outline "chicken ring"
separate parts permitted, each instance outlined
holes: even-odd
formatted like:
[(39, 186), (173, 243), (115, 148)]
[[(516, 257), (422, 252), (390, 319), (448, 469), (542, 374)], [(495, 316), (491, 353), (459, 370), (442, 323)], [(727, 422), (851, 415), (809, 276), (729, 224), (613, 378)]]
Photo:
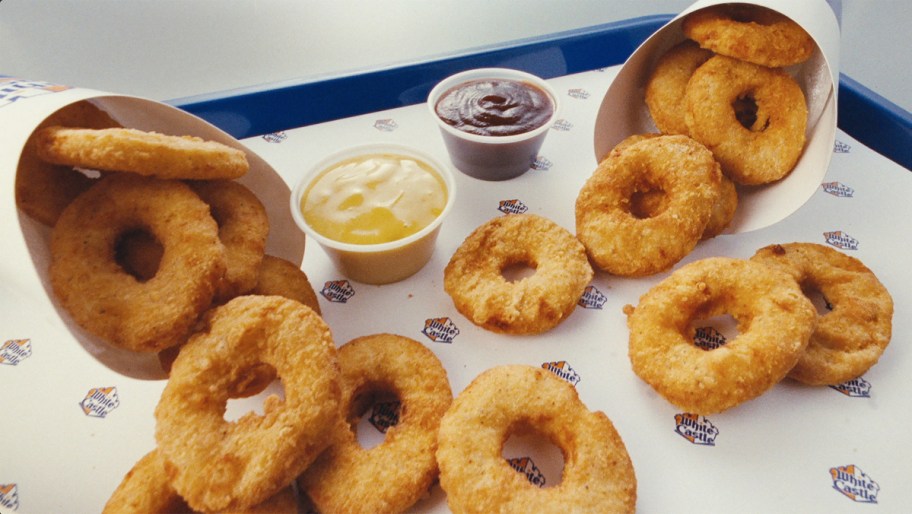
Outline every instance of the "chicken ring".
[[(571, 233), (551, 220), (532, 214), (509, 214), (488, 221), (475, 229), (455, 252), (444, 271), (444, 289), (452, 298), (456, 309), (475, 324), (491, 331), (514, 334), (532, 334), (544, 332), (556, 326), (572, 313), (586, 287), (594, 276), (582, 245)], [(529, 266), (535, 273), (515, 281), (508, 281), (503, 271), (514, 266)]]
[(272, 295), (281, 296), (295, 300), (309, 307), (317, 313), (321, 315), (321, 310), (317, 296), (307, 276), (301, 268), (284, 259), (269, 255), (265, 255), (260, 265), (256, 287), (251, 290), (249, 294), (264, 295)]
[(652, 118), (659, 131), (666, 134), (690, 134), (685, 119), (685, 93), (687, 84), (694, 71), (712, 56), (713, 52), (700, 48), (694, 41), (685, 41), (676, 45), (660, 57), (647, 82), (645, 93), (645, 102)]
[[(164, 464), (158, 451), (152, 450), (140, 459), (124, 477), (118, 487), (106, 503), (101, 514), (190, 514), (194, 512), (171, 486), (165, 471)], [(236, 514), (298, 514), (298, 503), (292, 487), (286, 487), (263, 503), (238, 511), (232, 511)]]
[(37, 132), (37, 151), (40, 158), (54, 164), (117, 172), (127, 172), (167, 179), (233, 179), (244, 175), (250, 168), (244, 151), (213, 141), (208, 141), (192, 136), (176, 136), (125, 128), (92, 129), (51, 126)]
[[(155, 437), (173, 487), (193, 509), (207, 511), (234, 509), (259, 504), (293, 482), (331, 442), (333, 430), (341, 424), (339, 373), (336, 351), (328, 326), (312, 310), (293, 300), (275, 296), (240, 296), (209, 312), (206, 327), (192, 336), (177, 356), (155, 412), (156, 424)], [(252, 412), (233, 422), (224, 420), (225, 407), (238, 381), (248, 379), (248, 370), (263, 364), (274, 367), (284, 389), (284, 400), (272, 395), (266, 399), (262, 417)]]
[(215, 302), (222, 303), (236, 296), (248, 293), (256, 285), (269, 231), (269, 220), (264, 206), (253, 192), (238, 182), (223, 180), (189, 182), (191, 187), (210, 208), (211, 214), (219, 226), (219, 239), (225, 247), (226, 257), (226, 272), (217, 289)]
[[(629, 356), (634, 372), (671, 403), (691, 413), (709, 414), (723, 411), (761, 395), (787, 375), (806, 347), (816, 324), (816, 310), (794, 280), (761, 264), (747, 260), (719, 257), (695, 261), (679, 268), (644, 294), (636, 307), (625, 306), (629, 331)], [(730, 314), (737, 323), (739, 333), (720, 347), (708, 351), (694, 344), (694, 321)]]
[[(633, 513), (636, 505), (636, 479), (632, 463), (622, 440), (609, 419), (603, 412), (587, 410), (574, 387), (548, 370), (525, 365), (507, 365), (489, 369), (478, 376), (460, 393), (444, 416), (440, 427), (437, 457), (440, 468), (440, 484), (447, 495), (447, 503), (454, 513), (529, 512), (574, 512)], [(547, 438), (562, 450), (565, 465), (559, 484), (546, 488), (532, 484), (523, 474), (516, 472), (502, 455), (504, 444), (513, 433), (537, 433)]]
[(784, 67), (804, 62), (811, 56), (815, 48), (814, 40), (800, 25), (787, 17), (773, 10), (753, 5), (715, 5), (692, 13), (686, 16), (681, 26), (685, 36), (698, 42), (700, 46), (716, 53), (767, 67)]
[[(426, 494), (438, 474), (436, 458), (437, 436), (440, 420), (452, 401), (452, 394), (445, 369), (434, 353), (418, 342), (405, 337), (391, 334), (378, 334), (357, 338), (340, 347), (338, 356), (342, 375), (342, 413), (348, 415), (348, 426), (338, 430), (336, 440), (299, 479), (298, 483), (320, 512), (369, 513), (389, 513), (404, 512)], [(378, 394), (393, 394), (400, 403), (398, 422), (387, 429), (383, 442), (366, 451), (357, 440), (355, 428), (365, 409), (369, 408)], [(382, 475), (383, 481), (374, 480)]]
[[(804, 95), (799, 85), (787, 73), (722, 56), (714, 56), (696, 70), (687, 85), (685, 119), (691, 136), (709, 148), (721, 164), (723, 172), (737, 183), (751, 185), (770, 183), (783, 178), (794, 168), (804, 148), (808, 111)], [(747, 115), (739, 110), (753, 111), (753, 105), (757, 109)]]
[(792, 276), (807, 293), (819, 292), (825, 300), (829, 311), (819, 317), (816, 330), (811, 337), (808, 347), (790, 373), (789, 377), (810, 385), (836, 385), (860, 376), (877, 363), (891, 339), (892, 329), (893, 301), (891, 295), (870, 269), (857, 259), (829, 247), (813, 243), (790, 243), (772, 245), (759, 249), (751, 259), (774, 267)]
[[(721, 173), (712, 153), (689, 137), (681, 135), (668, 135), (647, 138), (607, 157), (583, 186), (576, 200), (576, 224), (577, 234), (595, 265), (612, 274), (626, 276), (646, 276), (665, 270), (687, 255), (698, 243), (707, 226), (714, 206), (720, 195)], [(667, 207), (655, 216), (640, 219), (632, 213), (631, 199), (638, 193), (660, 189), (667, 197)]]
[[(201, 313), (210, 306), (217, 283), (225, 271), (224, 248), (218, 239), (218, 228), (207, 206), (186, 184), (127, 174), (112, 174), (104, 178), (68, 205), (59, 218), (51, 233), (50, 281), (60, 303), (80, 326), (116, 346), (143, 352), (156, 351), (182, 343)], [(162, 243), (164, 250), (159, 270), (152, 279), (139, 281), (118, 264), (114, 256), (119, 237), (137, 229), (146, 230)]]
[(108, 128), (119, 127), (118, 123), (106, 113), (87, 100), (83, 100), (67, 105), (54, 113), (41, 123), (26, 142), (18, 162), (15, 189), (17, 206), (34, 219), (48, 226), (53, 226), (62, 211), (69, 203), (93, 184), (95, 180), (69, 166), (57, 165), (40, 160), (37, 153), (37, 133), (44, 127), (56, 125), (93, 128)]

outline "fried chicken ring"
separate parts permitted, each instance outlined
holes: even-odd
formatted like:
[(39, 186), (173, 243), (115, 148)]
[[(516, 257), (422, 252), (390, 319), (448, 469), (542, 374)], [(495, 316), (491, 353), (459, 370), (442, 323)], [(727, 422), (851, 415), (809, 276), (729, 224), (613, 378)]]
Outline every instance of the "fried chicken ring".
[[(342, 423), (339, 405), (341, 395), (336, 350), (328, 327), (312, 310), (293, 300), (275, 296), (240, 296), (209, 312), (206, 327), (192, 336), (174, 361), (169, 378), (155, 411), (156, 424), (155, 437), (173, 487), (193, 509), (207, 511), (242, 508), (262, 502), (293, 482), (331, 442), (333, 430)], [(273, 395), (267, 398), (262, 417), (252, 412), (233, 422), (224, 420), (225, 406), (240, 381), (248, 379), (248, 370), (264, 364), (274, 367), (284, 389), (284, 400)]]
[(783, 67), (801, 63), (807, 60), (813, 53), (815, 46), (813, 39), (800, 25), (783, 15), (770, 9), (752, 5), (715, 5), (692, 13), (686, 16), (681, 27), (685, 36), (698, 42), (700, 46), (716, 53), (767, 67)]
[[(689, 253), (699, 241), (707, 226), (714, 206), (720, 195), (721, 174), (712, 154), (701, 145), (683, 134), (647, 138), (608, 156), (582, 187), (576, 201), (576, 224), (577, 234), (595, 265), (612, 274), (626, 276), (645, 276), (667, 269)], [(639, 218), (632, 213), (631, 199), (638, 193), (660, 189), (667, 197), (667, 207), (656, 215), (648, 218)]]
[[(816, 324), (816, 310), (794, 281), (784, 274), (752, 261), (721, 257), (714, 257), (696, 261), (679, 268), (644, 294), (636, 307), (625, 306), (629, 331), (629, 356), (634, 372), (670, 402), (690, 413), (709, 414), (723, 411), (761, 395), (784, 377), (793, 367), (806, 347)], [(695, 345), (693, 321), (728, 314), (737, 322), (739, 334), (714, 350), (705, 350)]]
[[(572, 385), (546, 370), (526, 365), (509, 365), (492, 368), (482, 373), (456, 398), (441, 422), (437, 457), (440, 468), (440, 483), (447, 495), (447, 503), (454, 513), (529, 512), (590, 512), (609, 513), (634, 512), (636, 501), (636, 479), (631, 461), (624, 444), (608, 417), (603, 412), (587, 410)], [(564, 467), (560, 483), (543, 489), (529, 482), (523, 474), (516, 472), (502, 455), (504, 444), (512, 433), (535, 432), (546, 437), (564, 453)]]
[(891, 295), (870, 269), (857, 259), (830, 247), (813, 243), (790, 243), (772, 245), (759, 249), (751, 259), (774, 267), (792, 276), (806, 292), (817, 291), (824, 297), (830, 310), (818, 318), (817, 328), (811, 337), (808, 347), (790, 373), (789, 377), (810, 385), (835, 385), (861, 376), (877, 362), (891, 340), (892, 329), (893, 301)]
[[(165, 471), (164, 464), (158, 451), (152, 450), (140, 459), (125, 476), (105, 505), (102, 514), (190, 514), (194, 512), (171, 486)], [(235, 514), (296, 514), (298, 510), (297, 499), (291, 486), (286, 488), (259, 505), (233, 512)]]
[(37, 151), (38, 132), (44, 127), (57, 125), (92, 128), (106, 128), (119, 127), (118, 123), (106, 113), (87, 100), (83, 100), (68, 105), (52, 114), (38, 126), (26, 143), (18, 162), (15, 188), (17, 206), (34, 219), (48, 226), (53, 226), (62, 211), (69, 203), (93, 184), (95, 180), (67, 166), (57, 165), (40, 160)]
[(269, 220), (264, 206), (253, 192), (238, 182), (223, 180), (195, 181), (190, 183), (191, 188), (209, 205), (211, 214), (219, 226), (219, 239), (225, 247), (227, 272), (217, 288), (215, 302), (222, 303), (236, 296), (247, 293), (256, 286), (260, 265), (263, 259), (267, 239), (269, 232)]
[(214, 141), (208, 141), (192, 136), (176, 136), (125, 128), (91, 129), (53, 126), (42, 129), (37, 135), (37, 149), (39, 157), (50, 163), (114, 172), (128, 172), (168, 179), (235, 179), (245, 174), (250, 169), (245, 152)]
[(685, 119), (685, 93), (687, 84), (694, 71), (712, 56), (713, 52), (700, 48), (694, 41), (685, 41), (676, 45), (660, 57), (647, 83), (645, 93), (645, 102), (652, 118), (659, 131), (666, 134), (690, 134)]
[[(477, 325), (491, 331), (514, 334), (532, 334), (544, 332), (556, 326), (572, 313), (586, 287), (593, 277), (593, 272), (580, 242), (567, 230), (548, 219), (532, 214), (511, 214), (492, 219), (478, 227), (467, 237), (451, 258), (444, 271), (444, 289), (452, 298), (457, 310)], [(504, 277), (503, 270), (518, 265), (525, 265), (535, 270), (533, 275), (511, 282)]]
[[(104, 178), (68, 205), (59, 218), (51, 234), (51, 261), (49, 273), (52, 286), (60, 303), (80, 326), (116, 346), (142, 352), (156, 351), (182, 343), (199, 316), (211, 303), (217, 282), (225, 272), (224, 249), (218, 239), (218, 227), (210, 215), (208, 207), (186, 184), (127, 174), (113, 174)], [(164, 250), (158, 273), (149, 280), (139, 281), (116, 262), (115, 251), (120, 236), (137, 229), (148, 231), (162, 244)]]
[[(342, 374), (342, 412), (349, 416), (348, 425), (340, 430), (335, 441), (302, 476), (298, 482), (320, 512), (335, 512), (375, 514), (404, 512), (426, 493), (438, 475), (436, 458), (437, 436), (440, 420), (452, 401), (452, 394), (445, 369), (434, 353), (418, 342), (405, 337), (391, 334), (378, 334), (354, 339), (339, 348), (339, 362)], [(382, 393), (394, 394), (400, 403), (398, 423), (388, 428), (382, 443), (368, 450), (361, 447), (354, 429), (365, 409), (370, 407), (375, 396)], [(383, 481), (374, 480), (382, 475)]]
[[(691, 136), (709, 148), (721, 164), (723, 172), (737, 183), (749, 185), (765, 184), (781, 179), (794, 168), (804, 148), (808, 111), (804, 95), (800, 87), (787, 73), (722, 56), (714, 56), (696, 70), (687, 85), (685, 119)], [(756, 104), (756, 113), (747, 127), (739, 119), (739, 105), (751, 103)]]

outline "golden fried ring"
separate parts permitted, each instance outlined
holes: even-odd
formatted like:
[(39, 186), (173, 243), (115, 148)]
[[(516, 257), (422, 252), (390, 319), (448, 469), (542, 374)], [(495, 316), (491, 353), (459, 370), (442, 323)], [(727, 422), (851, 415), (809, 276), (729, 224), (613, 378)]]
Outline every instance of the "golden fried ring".
[[(576, 201), (576, 233), (595, 265), (612, 274), (626, 276), (645, 276), (667, 269), (689, 253), (698, 242), (706, 227), (720, 194), (721, 175), (718, 164), (706, 148), (685, 135), (668, 135), (644, 139), (605, 159), (581, 189)], [(667, 207), (653, 217), (639, 218), (632, 213), (631, 198), (638, 193), (658, 189), (668, 196)]]
[(811, 56), (815, 48), (814, 40), (800, 25), (783, 15), (770, 9), (748, 5), (717, 5), (697, 11), (686, 16), (682, 24), (682, 29), (686, 37), (695, 40), (702, 47), (722, 55), (768, 67), (784, 67), (804, 62)]
[[(696, 261), (681, 267), (644, 294), (636, 307), (625, 306), (629, 331), (629, 356), (634, 372), (670, 402), (690, 413), (705, 414), (720, 412), (759, 396), (785, 377), (806, 347), (816, 324), (816, 310), (794, 281), (787, 276), (758, 263), (740, 259), (715, 257)], [(693, 322), (727, 314), (736, 320), (739, 334), (719, 348), (707, 351), (695, 345)]]
[[(165, 471), (164, 464), (158, 451), (152, 450), (140, 459), (125, 476), (105, 505), (102, 514), (190, 514), (194, 512), (171, 486)], [(298, 510), (297, 499), (291, 486), (286, 488), (259, 505), (233, 512), (233, 514), (296, 514)]]
[[(531, 214), (511, 214), (489, 220), (478, 227), (467, 237), (451, 258), (444, 271), (444, 289), (451, 297), (457, 310), (478, 326), (496, 332), (515, 334), (532, 334), (544, 332), (556, 326), (572, 313), (586, 287), (593, 277), (593, 272), (580, 242), (568, 231), (547, 218)], [(513, 282), (508, 281), (503, 274), (505, 269), (523, 265), (534, 269), (534, 274)]]
[(83, 100), (68, 105), (55, 112), (42, 122), (26, 142), (18, 164), (15, 187), (17, 206), (29, 216), (48, 226), (53, 226), (62, 211), (69, 203), (93, 184), (95, 180), (69, 166), (56, 165), (41, 160), (37, 153), (37, 132), (44, 127), (55, 125), (92, 128), (96, 129), (117, 127), (120, 125), (106, 113), (87, 100)]
[(42, 129), (37, 135), (37, 149), (39, 157), (51, 163), (114, 172), (128, 172), (168, 179), (234, 179), (243, 175), (250, 169), (245, 152), (214, 141), (208, 141), (192, 136), (176, 136), (125, 128), (95, 129), (71, 128), (53, 126)]
[(309, 307), (320, 315), (321, 311), (317, 295), (304, 271), (299, 267), (284, 259), (269, 255), (265, 255), (260, 265), (257, 284), (249, 294), (266, 295), (274, 295), (281, 296), (295, 300)]
[(772, 266), (794, 277), (804, 291), (821, 293), (831, 310), (818, 318), (817, 328), (811, 337), (809, 345), (788, 376), (810, 385), (830, 385), (839, 384), (860, 376), (875, 365), (891, 340), (892, 329), (893, 301), (891, 295), (870, 269), (857, 259), (830, 247), (813, 243), (790, 243), (772, 245), (759, 249), (751, 259)]
[[(80, 326), (116, 346), (143, 352), (156, 351), (182, 343), (199, 316), (211, 303), (216, 285), (225, 271), (224, 249), (218, 239), (218, 227), (210, 215), (208, 207), (186, 184), (133, 175), (115, 174), (106, 177), (76, 199), (63, 211), (51, 234), (51, 262), (49, 271), (52, 287), (60, 303)], [(141, 282), (127, 272), (115, 260), (115, 248), (121, 235), (137, 229), (146, 230), (162, 243), (164, 250), (159, 271), (152, 279)]]
[[(298, 482), (320, 512), (371, 513), (404, 512), (426, 494), (438, 474), (436, 458), (437, 434), (441, 418), (452, 402), (452, 394), (445, 369), (435, 354), (418, 342), (402, 336), (390, 334), (378, 334), (354, 339), (339, 348), (339, 362), (342, 374), (342, 412), (348, 415), (348, 425), (339, 430), (336, 441), (301, 477)], [(365, 408), (369, 408), (375, 396), (384, 393), (394, 395), (400, 403), (398, 423), (388, 428), (382, 443), (368, 450), (363, 449), (357, 439), (355, 428)]]
[[(622, 440), (604, 412), (588, 410), (573, 386), (547, 370), (525, 365), (507, 365), (489, 369), (478, 376), (457, 397), (441, 422), (437, 455), (440, 471), (440, 483), (447, 495), (447, 503), (454, 513), (527, 512), (590, 512), (609, 513), (634, 512), (636, 501), (636, 479), (632, 463)], [(516, 472), (502, 455), (504, 444), (513, 433), (532, 432), (544, 436), (561, 449), (564, 456), (564, 467), (559, 484), (544, 489), (530, 483), (523, 474)]]
[(265, 208), (253, 192), (238, 182), (222, 180), (194, 181), (190, 183), (191, 188), (209, 205), (211, 214), (219, 226), (219, 238), (225, 247), (226, 257), (226, 273), (217, 290), (215, 301), (221, 303), (234, 297), (248, 292), (255, 287), (269, 232), (269, 221)]
[(685, 41), (673, 47), (659, 58), (646, 85), (645, 102), (652, 118), (659, 131), (666, 134), (690, 134), (685, 120), (685, 92), (687, 84), (694, 71), (712, 56), (713, 52), (700, 48), (694, 41)]
[[(796, 82), (785, 72), (756, 65), (721, 56), (715, 56), (698, 68), (687, 85), (685, 117), (691, 137), (708, 147), (720, 163), (724, 173), (737, 183), (749, 185), (765, 184), (783, 178), (794, 168), (804, 148), (808, 114), (804, 93)], [(756, 120), (748, 129), (738, 119), (738, 104), (747, 100), (756, 104)]]
[[(173, 487), (193, 509), (208, 511), (242, 508), (260, 503), (290, 484), (331, 442), (332, 430), (341, 423), (339, 373), (335, 347), (328, 327), (316, 313), (299, 303), (282, 297), (240, 296), (209, 312), (206, 328), (192, 336), (174, 361), (169, 379), (155, 410), (156, 425), (155, 436)], [(238, 381), (247, 379), (249, 369), (262, 364), (272, 366), (282, 381), (284, 400), (273, 395), (267, 398), (262, 417), (252, 412), (233, 422), (224, 420), (225, 407)]]

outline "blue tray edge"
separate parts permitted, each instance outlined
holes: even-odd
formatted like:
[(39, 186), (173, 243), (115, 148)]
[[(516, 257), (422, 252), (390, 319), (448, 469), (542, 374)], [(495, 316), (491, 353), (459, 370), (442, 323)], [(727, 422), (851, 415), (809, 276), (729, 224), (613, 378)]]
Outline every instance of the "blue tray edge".
[[(673, 15), (654, 15), (577, 29), (429, 58), (421, 61), (344, 74), (274, 83), (171, 100), (166, 102), (206, 120), (238, 139), (424, 102), (430, 89), (440, 80), (462, 70), (479, 67), (512, 67), (548, 78), (622, 64), (643, 41), (673, 18)], [(838, 127), (865, 145), (906, 168), (912, 170), (912, 115), (845, 74), (840, 74), (838, 100)]]

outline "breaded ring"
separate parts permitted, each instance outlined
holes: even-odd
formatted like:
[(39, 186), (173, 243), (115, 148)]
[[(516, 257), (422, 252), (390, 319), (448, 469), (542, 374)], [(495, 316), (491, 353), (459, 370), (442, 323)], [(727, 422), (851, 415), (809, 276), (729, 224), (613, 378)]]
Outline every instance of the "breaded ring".
[[(795, 364), (806, 347), (816, 324), (816, 310), (794, 281), (784, 274), (752, 261), (722, 257), (715, 257), (692, 262), (678, 269), (643, 295), (635, 308), (625, 307), (629, 332), (629, 356), (634, 372), (668, 401), (690, 413), (709, 414), (723, 411), (761, 395), (784, 377)], [(695, 345), (692, 322), (726, 314), (732, 316), (737, 323), (739, 334), (714, 350), (705, 350)]]
[(106, 113), (87, 100), (83, 100), (68, 105), (53, 113), (37, 127), (24, 146), (17, 168), (15, 189), (17, 206), (29, 216), (48, 226), (53, 226), (62, 211), (69, 203), (93, 184), (95, 180), (69, 166), (51, 164), (40, 159), (37, 153), (37, 133), (43, 128), (54, 125), (91, 128), (95, 129), (119, 127), (120, 125)]
[[(50, 282), (60, 303), (80, 326), (116, 346), (136, 351), (152, 352), (182, 343), (199, 316), (211, 303), (216, 285), (225, 271), (224, 248), (218, 239), (218, 227), (210, 215), (208, 207), (186, 184), (133, 175), (114, 174), (104, 178), (72, 202), (62, 213), (51, 234)], [(160, 267), (153, 279), (141, 282), (124, 270), (116, 261), (115, 250), (120, 236), (138, 229), (147, 230), (165, 247)]]
[(43, 129), (37, 133), (37, 150), (40, 158), (51, 163), (114, 172), (128, 172), (168, 179), (235, 179), (245, 174), (249, 168), (245, 152), (214, 141), (208, 141), (192, 136), (176, 136), (125, 128), (97, 129), (98, 130), (52, 126)]
[(681, 26), (685, 36), (698, 42), (700, 46), (716, 53), (767, 67), (783, 67), (801, 63), (807, 60), (814, 52), (815, 46), (813, 39), (800, 25), (783, 15), (770, 9), (754, 5), (736, 5), (727, 4), (711, 6), (694, 12), (686, 16)]
[[(644, 139), (605, 159), (583, 186), (577, 198), (575, 211), (577, 236), (586, 248), (589, 256), (597, 267), (612, 274), (626, 276), (645, 276), (667, 269), (689, 253), (700, 239), (709, 221), (713, 207), (720, 195), (721, 172), (712, 154), (702, 145), (683, 135), (669, 135)], [(632, 213), (631, 199), (637, 192), (660, 190), (668, 197), (668, 206), (654, 217), (639, 218)]]
[[(721, 188), (719, 197), (713, 206), (709, 220), (700, 239), (704, 240), (709, 239), (722, 233), (733, 220), (739, 201), (737, 189), (731, 180), (722, 174), (720, 184)], [(638, 191), (633, 194), (630, 200), (630, 211), (636, 218), (647, 218), (655, 216), (668, 207), (668, 197), (662, 190), (654, 189), (645, 191)], [(616, 145), (608, 155), (612, 158), (617, 158), (627, 147), (644, 140), (660, 136), (662, 134), (650, 133), (630, 135)]]
[(217, 289), (215, 302), (222, 303), (234, 297), (248, 292), (255, 287), (269, 232), (269, 221), (265, 208), (253, 192), (238, 182), (221, 180), (189, 182), (191, 187), (210, 208), (211, 214), (219, 226), (219, 239), (225, 247), (226, 257), (226, 272)]
[(713, 52), (700, 48), (694, 41), (683, 41), (672, 48), (660, 57), (647, 82), (645, 92), (645, 101), (654, 122), (659, 131), (666, 134), (690, 134), (685, 120), (685, 92), (687, 84), (694, 71), (712, 56)]
[[(720, 163), (724, 173), (737, 183), (749, 185), (765, 184), (781, 179), (793, 169), (804, 148), (808, 112), (804, 94), (796, 82), (785, 72), (756, 65), (721, 56), (715, 56), (698, 68), (687, 85), (685, 117), (691, 137), (708, 147)], [(745, 101), (756, 103), (756, 120), (747, 127), (739, 120), (738, 104)]]
[(789, 377), (810, 385), (833, 385), (842, 383), (860, 376), (869, 370), (879, 359), (891, 340), (892, 330), (893, 302), (891, 295), (870, 269), (857, 259), (830, 247), (813, 243), (789, 243), (772, 245), (759, 249), (751, 259), (775, 267), (793, 277), (806, 292), (818, 292), (824, 296), (830, 311), (820, 316), (808, 347), (790, 373)]
[[(527, 365), (507, 365), (489, 369), (478, 376), (457, 397), (441, 422), (437, 455), (440, 471), (440, 483), (447, 495), (447, 503), (454, 513), (533, 512), (540, 513), (588, 512), (596, 513), (633, 513), (636, 505), (636, 479), (632, 463), (622, 440), (609, 419), (602, 411), (591, 412), (581, 401), (575, 388), (549, 371)], [(522, 432), (539, 433), (561, 449), (564, 456), (564, 466), (560, 484), (542, 489), (513, 469), (502, 454), (504, 444), (512, 434)]]
[[(446, 371), (435, 354), (418, 342), (402, 336), (390, 334), (378, 334), (354, 339), (339, 348), (339, 362), (342, 374), (342, 412), (348, 416), (348, 425), (339, 430), (336, 440), (299, 479), (298, 484), (308, 495), (319, 511), (324, 513), (371, 514), (404, 512), (426, 494), (438, 474), (436, 458), (437, 436), (440, 420), (453, 400)], [(373, 396), (381, 393), (394, 394), (400, 403), (398, 423), (388, 428), (382, 443), (368, 450), (363, 449), (356, 438), (355, 427), (362, 414), (361, 410), (371, 406)]]
[(265, 255), (260, 265), (257, 284), (250, 292), (250, 294), (263, 295), (272, 295), (281, 296), (295, 300), (313, 309), (317, 314), (321, 314), (318, 298), (305, 272), (299, 267), (286, 260), (270, 255)]
[[(165, 471), (164, 464), (158, 451), (152, 450), (139, 460), (125, 476), (105, 505), (102, 514), (190, 514), (194, 512), (171, 486)], [(231, 512), (233, 514), (296, 514), (298, 510), (297, 499), (291, 486), (286, 488), (259, 505)]]
[[(444, 289), (451, 297), (457, 310), (475, 324), (491, 331), (513, 334), (532, 334), (544, 332), (556, 326), (573, 312), (583, 292), (594, 275), (582, 245), (570, 232), (548, 219), (532, 214), (509, 214), (485, 222), (471, 233), (452, 256), (444, 271)], [(512, 283), (503, 276), (504, 269), (523, 264), (534, 269), (534, 274)]]
[[(192, 336), (179, 353), (155, 411), (156, 424), (155, 437), (173, 487), (193, 509), (208, 511), (242, 508), (260, 503), (290, 484), (331, 442), (333, 429), (341, 423), (339, 373), (335, 347), (328, 327), (316, 313), (299, 303), (282, 297), (242, 296), (210, 311), (206, 327)], [(282, 381), (284, 400), (273, 395), (267, 398), (262, 417), (252, 412), (233, 422), (224, 420), (225, 407), (238, 381), (246, 379), (248, 370), (262, 364), (272, 366)]]

